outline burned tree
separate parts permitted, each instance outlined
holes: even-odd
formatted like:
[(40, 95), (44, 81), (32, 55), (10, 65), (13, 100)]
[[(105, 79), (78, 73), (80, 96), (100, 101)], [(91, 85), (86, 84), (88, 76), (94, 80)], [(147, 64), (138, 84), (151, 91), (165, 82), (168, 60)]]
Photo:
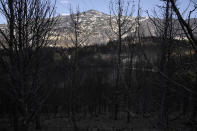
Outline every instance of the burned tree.
[[(185, 20), (179, 9), (177, 5), (175, 0), (169, 0), (172, 5), (173, 10), (177, 16), (178, 18), (178, 20), (183, 30), (185, 35), (189, 41), (189, 42), (192, 47), (194, 51), (194, 59), (192, 63), (189, 64), (192, 66), (196, 67), (197, 53), (197, 44), (196, 27), (197, 29), (196, 20), (192, 25), (191, 20), (192, 20), (191, 16), (196, 13), (197, 9), (197, 2), (192, 0), (190, 0), (190, 5), (187, 9), (188, 14), (186, 19)], [(196, 122), (197, 110), (197, 101), (196, 103), (197, 90), (196, 85), (197, 87), (197, 72), (195, 67), (192, 71), (195, 72), (195, 83), (192, 92), (191, 92), (193, 96), (192, 97), (192, 101), (193, 107), (191, 117), (190, 115), (191, 122)]]
[[(78, 100), (80, 99), (80, 96), (76, 94), (78, 94), (78, 89), (81, 85), (79, 84), (81, 83), (79, 75), (80, 67), (80, 63), (79, 54), (80, 48), (81, 48), (88, 45), (88, 40), (90, 36), (92, 33), (91, 31), (87, 31), (87, 28), (85, 27), (89, 26), (85, 22), (83, 18), (86, 14), (85, 12), (81, 12), (79, 6), (78, 6), (75, 11), (70, 5), (69, 26), (65, 27), (66, 35), (65, 40), (65, 44), (67, 47), (67, 49), (63, 49), (62, 57), (64, 60), (64, 64), (68, 66), (69, 67), (67, 71), (67, 69), (65, 69), (65, 76), (66, 76), (64, 80), (64, 88), (67, 88), (66, 85), (69, 87), (69, 95), (68, 102), (64, 104), (68, 106), (68, 112), (72, 122), (73, 127), (75, 131), (78, 130), (77, 122), (76, 118), (77, 116), (77, 112), (76, 114), (77, 107), (80, 107), (81, 105)], [(66, 75), (67, 73), (67, 77)]]
[(163, 129), (168, 130), (169, 122), (168, 115), (169, 117), (168, 107), (169, 109), (169, 94), (171, 85), (169, 81), (164, 78), (161, 74), (165, 74), (170, 80), (175, 72), (174, 67), (175, 69), (173, 62), (174, 62), (174, 58), (172, 56), (175, 46), (175, 36), (177, 36), (178, 28), (177, 21), (176, 23), (175, 15), (172, 9), (172, 5), (171, 5), (169, 0), (162, 0), (163, 5), (158, 5), (158, 9), (161, 11), (160, 15), (156, 9), (153, 11), (154, 15), (153, 17), (150, 17), (149, 12), (148, 14), (152, 24), (155, 26), (156, 32), (157, 37), (161, 38), (160, 40), (159, 49), (160, 53), (159, 55), (158, 68), (158, 72), (161, 73), (160, 76), (161, 82), (160, 82), (162, 86), (160, 86), (165, 88), (163, 90), (161, 87), (162, 91), (162, 96), (160, 102), (159, 124)]
[(115, 77), (115, 85), (114, 104), (114, 119), (117, 120), (119, 107), (118, 101), (119, 93), (121, 85), (121, 60), (122, 48), (122, 44), (123, 38), (124, 38), (129, 34), (132, 29), (135, 23), (131, 22), (130, 17), (133, 15), (134, 11), (134, 5), (130, 5), (132, 4), (128, 1), (122, 0), (111, 0), (110, 3), (109, 10), (110, 8), (110, 20), (109, 24), (111, 28), (111, 29), (115, 35), (117, 40), (118, 40), (117, 51), (117, 56), (115, 64), (116, 64)]
[(6, 18), (7, 26), (5, 30), (0, 29), (0, 33), (2, 38), (0, 42), (1, 51), (0, 62), (1, 66), (5, 72), (6, 83), (6, 87), (1, 89), (5, 95), (8, 101), (10, 108), (10, 113), (13, 119), (13, 123), (14, 129), (16, 131), (22, 130), (27, 131), (30, 123), (34, 118), (40, 110), (47, 97), (49, 92), (49, 88), (47, 88), (46, 80), (42, 78), (46, 76), (42, 67), (46, 61), (46, 55), (42, 50), (49, 44), (52, 31), (53, 27), (57, 20), (54, 16), (55, 12), (55, 6), (50, 3), (51, 2), (47, 0), (41, 1), (43, 0), (0, 0), (0, 13)]
[[(161, 50), (160, 58), (158, 66), (158, 71), (161, 77), (162, 83), (162, 87), (164, 87), (163, 92), (163, 96), (162, 94), (161, 100), (160, 119), (162, 124), (161, 126), (167, 130), (168, 130), (169, 124), (171, 121), (168, 116), (170, 115), (169, 111), (168, 111), (172, 98), (169, 97), (173, 90), (177, 92), (173, 94), (178, 98), (173, 97), (178, 101), (180, 101), (181, 104), (188, 100), (189, 98), (188, 94), (196, 94), (190, 89), (192, 88), (188, 81), (188, 83), (187, 87), (183, 82), (184, 80), (177, 81), (179, 76), (177, 78), (177, 75), (184, 74), (184, 78), (186, 73), (187, 72), (193, 70), (188, 62), (192, 60), (186, 54), (183, 62), (181, 57), (180, 59), (179, 53), (184, 52), (188, 49), (188, 42), (186, 41), (180, 40), (184, 38), (183, 37), (188, 35), (187, 31), (186, 33), (186, 27), (184, 30), (183, 27), (184, 24), (180, 23), (179, 17), (176, 12), (174, 9), (175, 4), (176, 6), (176, 1), (171, 2), (171, 0), (162, 0), (162, 2), (164, 6), (159, 6), (160, 9), (163, 9), (163, 14), (162, 15), (163, 19), (158, 18), (160, 17), (154, 18), (150, 18), (152, 22), (155, 26), (157, 30), (158, 34), (158, 35), (161, 39), (160, 52)], [(195, 9), (191, 11), (190, 10), (188, 18), (190, 19), (191, 13), (196, 10)], [(182, 17), (186, 24), (191, 22), (189, 21), (191, 20), (185, 20)], [(157, 12), (155, 10), (154, 12), (155, 16), (159, 16)], [(179, 87), (179, 90), (174, 88)], [(188, 59), (189, 58), (191, 60), (186, 60), (186, 58)], [(179, 115), (182, 116), (181, 112)], [(183, 36), (183, 31), (185, 32)], [(184, 107), (182, 108), (186, 108), (188, 107)], [(177, 20), (178, 17), (178, 22)], [(194, 34), (194, 29), (193, 32)], [(181, 51), (178, 50), (183, 50)], [(179, 94), (180, 96), (177, 95)]]

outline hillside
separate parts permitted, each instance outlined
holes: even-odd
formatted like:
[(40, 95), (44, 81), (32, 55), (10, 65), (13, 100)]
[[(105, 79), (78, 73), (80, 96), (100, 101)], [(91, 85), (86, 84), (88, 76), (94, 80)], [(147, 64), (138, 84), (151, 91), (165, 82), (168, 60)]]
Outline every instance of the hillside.
[[(80, 15), (80, 19), (82, 30), (83, 30), (90, 33), (89, 38), (86, 42), (85, 45), (102, 44), (103, 44), (107, 43), (110, 39), (114, 39), (116, 38), (109, 24), (110, 20), (110, 15), (94, 10), (89, 10), (86, 12), (82, 12)], [(67, 35), (72, 32), (70, 32), (70, 27), (72, 27), (72, 24), (71, 19), (69, 15), (63, 15), (59, 17), (59, 21), (57, 25), (56, 30), (60, 33), (62, 37), (69, 36)], [(151, 20), (145, 17), (141, 17), (140, 20), (140, 31), (143, 36), (148, 37), (146, 36), (156, 35), (156, 30), (151, 22)], [(130, 35), (135, 32), (137, 26), (136, 19), (135, 17), (130, 17), (129, 20), (130, 21), (129, 23), (133, 25), (133, 27)], [(112, 17), (113, 21), (115, 21), (116, 17)], [(65, 42), (61, 42), (58, 44), (65, 44)], [(149, 28), (147, 28), (147, 26), (148, 24)], [(150, 33), (151, 30), (151, 35)]]
[[(81, 33), (79, 37), (79, 39), (87, 39), (83, 44), (82, 46), (85, 46), (99, 44), (105, 44), (111, 40), (115, 40), (116, 38), (115, 34), (112, 30), (109, 23), (110, 23), (110, 15), (94, 10), (88, 10), (88, 11), (80, 13), (80, 29)], [(59, 38), (58, 42), (57, 42), (56, 46), (67, 47), (73, 47), (70, 37), (73, 37), (73, 27), (70, 15), (61, 15), (57, 17), (58, 21), (55, 27), (55, 31)], [(151, 19), (150, 19), (146, 17), (140, 17), (139, 21), (140, 21), (139, 25), (138, 25), (136, 21), (136, 17), (129, 17), (129, 21), (128, 23), (133, 26), (132, 27), (131, 32), (122, 37), (124, 37), (131, 36), (136, 37), (136, 30), (138, 26), (140, 31), (140, 36), (144, 37), (157, 36), (162, 35), (157, 31), (161, 29), (159, 29), (155, 27)], [(185, 37), (183, 32), (184, 31), (180, 29), (180, 25), (178, 21), (179, 20), (174, 19), (173, 21), (173, 25), (175, 29), (173, 33), (176, 39), (180, 39), (180, 35), (182, 35)], [(163, 19), (153, 18), (156, 22), (160, 26), (163, 20)], [(195, 24), (197, 20), (196, 18), (194, 18), (190, 20), (191, 24)], [(5, 24), (0, 24), (0, 29), (5, 29)], [(113, 16), (111, 20), (115, 23), (116, 17)], [(194, 31), (197, 32), (197, 28), (194, 28)], [(113, 25), (115, 28), (115, 24)]]

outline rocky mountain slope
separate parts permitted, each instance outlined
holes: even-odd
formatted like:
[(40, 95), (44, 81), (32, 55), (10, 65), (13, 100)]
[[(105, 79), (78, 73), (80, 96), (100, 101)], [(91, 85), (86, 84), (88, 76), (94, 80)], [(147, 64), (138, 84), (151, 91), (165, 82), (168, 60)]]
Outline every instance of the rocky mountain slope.
[[(109, 41), (111, 40), (115, 40), (117, 37), (111, 27), (109, 23), (110, 23), (110, 15), (94, 10), (87, 10), (89, 11), (79, 13), (79, 17), (80, 29), (79, 38), (78, 38), (81, 43), (82, 46), (87, 45), (101, 44), (105, 44)], [(58, 17), (58, 21), (55, 27), (55, 31), (56, 33), (59, 37), (57, 44), (57, 46), (69, 47), (73, 46), (72, 42), (74, 31), (73, 27), (74, 27), (73, 23), (72, 23), (70, 15), (62, 15)], [(123, 37), (131, 36), (136, 37), (136, 29), (139, 29), (140, 35), (141, 36), (145, 37), (154, 36), (159, 36), (158, 31), (155, 27), (151, 19), (150, 19), (146, 17), (140, 17), (139, 20), (139, 24), (137, 24), (136, 19), (138, 18), (134, 17), (129, 17), (128, 20), (129, 25), (125, 29), (129, 28), (132, 24), (132, 27), (130, 31), (125, 35)], [(183, 32), (180, 28), (180, 26), (178, 20), (172, 20), (174, 21), (172, 25), (176, 27), (177, 29), (174, 33), (177, 39), (180, 39), (180, 34), (183, 34)], [(191, 24), (192, 24), (196, 25), (197, 21), (197, 18), (193, 18), (192, 20), (191, 18)], [(158, 25), (162, 25), (162, 19), (155, 19), (155, 20)], [(115, 32), (117, 32), (116, 24), (111, 24), (114, 28)], [(115, 21), (117, 17), (113, 16), (112, 19), (112, 23), (115, 23)], [(3, 29), (6, 27), (4, 24), (0, 24), (0, 28)], [(195, 32), (197, 32), (197, 28), (195, 28)]]
[[(86, 45), (99, 44), (104, 44), (108, 42), (109, 40), (113, 40), (116, 39), (116, 36), (114, 32), (113, 32), (109, 23), (110, 23), (110, 15), (94, 10), (90, 10), (86, 12), (82, 12), (80, 15), (80, 23), (82, 35), (81, 33), (80, 36), (81, 34), (82, 39), (85, 39), (84, 36), (88, 35), (88, 39), (82, 44)], [(70, 38), (73, 31), (70, 27), (73, 27), (71, 20), (70, 15), (63, 15), (59, 17), (59, 21), (56, 27), (57, 30), (62, 38), (65, 38), (60, 42), (59, 43), (60, 45), (65, 46), (65, 44), (69, 45), (73, 42), (69, 41), (69, 36)], [(140, 31), (143, 36), (148, 37), (146, 36), (156, 35), (156, 30), (150, 19), (149, 19), (145, 17), (141, 17), (140, 20)], [(124, 36), (125, 38), (127, 35), (131, 35), (134, 34), (135, 31), (137, 26), (136, 19), (135, 17), (129, 17), (129, 24), (131, 24), (127, 26), (133, 25), (132, 26), (131, 32)], [(113, 21), (114, 23), (115, 21), (116, 17), (112, 17)], [(113, 26), (115, 27), (115, 23)], [(86, 33), (87, 34), (84, 34), (82, 33)]]

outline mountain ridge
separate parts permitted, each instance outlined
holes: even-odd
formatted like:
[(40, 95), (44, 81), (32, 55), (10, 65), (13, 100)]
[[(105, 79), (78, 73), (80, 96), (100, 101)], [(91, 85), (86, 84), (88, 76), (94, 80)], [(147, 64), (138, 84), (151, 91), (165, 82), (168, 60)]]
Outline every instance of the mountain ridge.
[[(87, 35), (88, 37), (86, 41), (82, 43), (82, 46), (87, 45), (101, 44), (105, 44), (109, 42), (111, 40), (116, 40), (116, 37), (110, 26), (109, 21), (110, 23), (110, 15), (93, 9), (92, 9), (80, 13), (80, 17), (81, 35), (81, 39), (86, 39)], [(67, 15), (61, 15), (57, 17), (58, 19), (57, 23), (55, 26), (54, 32), (58, 35), (60, 39), (58, 41), (56, 45), (58, 46), (69, 47), (73, 46), (70, 37), (73, 37), (73, 25), (69, 14)], [(139, 26), (140, 37), (141, 36), (143, 37), (158, 36), (160, 35), (150, 18), (146, 17), (140, 17), (139, 20), (139, 25), (137, 24), (136, 19), (138, 17), (128, 17), (129, 23), (133, 24), (133, 27), (130, 32), (126, 35), (123, 37), (132, 36), (134, 37), (134, 33), (135, 33), (137, 27)], [(183, 34), (183, 32), (180, 28), (180, 24), (179, 24), (178, 20), (174, 19), (174, 26), (180, 29), (175, 32), (177, 36), (176, 37), (177, 39), (181, 39), (180, 38), (179, 34)], [(195, 25), (197, 18), (191, 18), (191, 23)], [(4, 29), (6, 28), (6, 24), (0, 24), (0, 29)], [(163, 19), (156, 18), (152, 18), (155, 19), (159, 23), (163, 21)], [(116, 18), (115, 16), (111, 16), (113, 22)], [(197, 33), (197, 28), (196, 27), (195, 31)], [(73, 15), (76, 16), (76, 14)]]
[[(90, 9), (92, 10), (90, 10), (83, 12), (80, 13), (80, 20), (82, 28), (86, 28), (84, 29), (87, 32), (91, 32), (92, 34), (86, 42), (85, 45), (89, 45), (100, 44), (102, 43), (105, 44), (111, 40), (112, 40), (116, 39), (114, 34), (109, 24), (110, 20), (110, 15), (96, 10)], [(59, 21), (57, 27), (56, 27), (60, 34), (65, 37), (70, 33), (68, 28), (73, 26), (72, 25), (72, 24), (70, 16), (69, 15), (67, 16), (60, 16)], [(150, 25), (149, 30), (150, 28), (153, 32), (151, 33), (155, 35), (155, 29), (150, 20), (146, 17), (140, 17), (140, 22), (142, 25), (140, 26), (143, 26), (141, 30), (144, 29), (146, 30), (140, 32), (145, 34), (143, 35), (146, 37), (151, 35), (148, 29), (144, 27), (148, 24)], [(130, 17), (128, 18), (131, 24), (135, 23), (136, 17)], [(132, 29), (131, 34), (133, 31), (134, 33), (137, 26), (138, 25), (134, 24)], [(68, 45), (72, 42), (68, 40), (64, 44), (63, 40), (61, 45), (63, 45), (68, 44)], [(115, 20), (115, 16), (112, 16), (112, 19)]]

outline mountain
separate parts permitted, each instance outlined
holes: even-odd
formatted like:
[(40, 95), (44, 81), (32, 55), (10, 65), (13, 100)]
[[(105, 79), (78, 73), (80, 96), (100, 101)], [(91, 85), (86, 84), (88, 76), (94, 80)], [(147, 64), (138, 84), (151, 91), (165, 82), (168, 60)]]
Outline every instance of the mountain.
[[(86, 37), (85, 35), (89, 36), (85, 44), (88, 45), (99, 43), (107, 43), (109, 40), (110, 39), (107, 33), (111, 33), (109, 25), (109, 20), (110, 16), (101, 12), (99, 12), (95, 10), (90, 10), (86, 12), (82, 12), (80, 15), (80, 25), (81, 29), (80, 29), (83, 33), (87, 33), (80, 36), (84, 38), (80, 38), (82, 39), (86, 39), (84, 37)], [(68, 16), (61, 16), (59, 17), (59, 21), (56, 28), (59, 33), (60, 33), (62, 37), (69, 37), (70, 33), (74, 32), (73, 29), (70, 29), (73, 27), (70, 15), (66, 15)], [(59, 43), (63, 45), (65, 44), (64, 42), (66, 38), (64, 40)], [(69, 40), (68, 40), (66, 44), (70, 43)]]
[[(110, 15), (94, 10), (88, 10), (88, 11), (80, 13), (80, 17), (81, 27), (82, 33), (87, 32), (85, 33), (89, 32), (89, 37), (85, 43), (83, 44), (87, 45), (98, 44), (103, 44), (107, 43), (110, 39), (113, 40), (116, 38), (114, 33), (111, 28), (109, 22), (110, 24)], [(63, 39), (61, 40), (63, 41), (59, 41), (58, 45), (63, 46), (65, 46), (65, 44), (70, 45), (72, 42), (68, 40), (70, 36), (72, 33), (70, 32), (75, 32), (71, 29), (73, 26), (71, 20), (70, 15), (63, 15), (59, 17), (58, 25), (57, 23), (56, 29), (59, 33)], [(139, 21), (140, 21), (140, 32), (143, 36), (147, 37), (146, 36), (156, 35), (155, 28), (150, 19), (149, 19), (145, 17), (141, 17)], [(131, 30), (129, 35), (133, 35), (131, 34), (135, 32), (137, 26), (138, 26), (136, 22), (135, 23), (136, 18), (134, 17), (128, 17), (128, 23), (132, 25), (133, 26)], [(115, 22), (116, 18), (117, 17), (112, 17), (112, 23)], [(148, 28), (147, 29), (147, 24), (150, 27)], [(128, 28), (130, 27), (126, 27), (124, 28)], [(84, 39), (83, 34), (82, 37)], [(127, 35), (123, 36), (126, 37)], [(114, 24), (113, 27), (115, 27)], [(151, 31), (151, 35), (150, 33)]]
[[(113, 32), (111, 27), (109, 23), (110, 23), (110, 15), (94, 10), (89, 10), (85, 12), (81, 12), (79, 15), (80, 29), (79, 41), (85, 40), (86, 41), (81, 43), (84, 45), (105, 44), (109, 41), (111, 40), (115, 40), (116, 38), (115, 33)], [(57, 44), (57, 46), (69, 47), (73, 46), (71, 38), (73, 38), (74, 30), (74, 26), (71, 20), (71, 19), (70, 15), (62, 15), (58, 17), (58, 21), (55, 27), (55, 33), (58, 34), (59, 38)], [(141, 36), (147, 37), (152, 36), (159, 36), (158, 32), (153, 23), (152, 20), (146, 17), (140, 17), (139, 20), (139, 25), (136, 21), (136, 17), (128, 17), (128, 23), (133, 26), (129, 33), (123, 36), (123, 37), (132, 36), (136, 37), (136, 29), (139, 29), (140, 35)], [(179, 20), (174, 19), (174, 24), (171, 25), (174, 26), (178, 29), (173, 33), (175, 34), (177, 39), (181, 39), (179, 34), (183, 34), (183, 30), (180, 30), (180, 25), (178, 21)], [(117, 18), (118, 17), (112, 16), (112, 25), (113, 29), (117, 32), (118, 29), (114, 27), (116, 27), (114, 23)], [(164, 21), (162, 19), (154, 18), (153, 18), (157, 24), (162, 25), (160, 24)], [(193, 18), (192, 20), (191, 18), (191, 24), (192, 24), (196, 25), (197, 21), (197, 18)], [(4, 24), (1, 24), (0, 27), (2, 29), (6, 27)], [(131, 26), (126, 26), (123, 28), (127, 29)], [(197, 28), (196, 27), (195, 32), (197, 32)], [(76, 14), (74, 14), (75, 18)]]
[(0, 24), (0, 28), (1, 30), (5, 30), (6, 26), (6, 24)]

